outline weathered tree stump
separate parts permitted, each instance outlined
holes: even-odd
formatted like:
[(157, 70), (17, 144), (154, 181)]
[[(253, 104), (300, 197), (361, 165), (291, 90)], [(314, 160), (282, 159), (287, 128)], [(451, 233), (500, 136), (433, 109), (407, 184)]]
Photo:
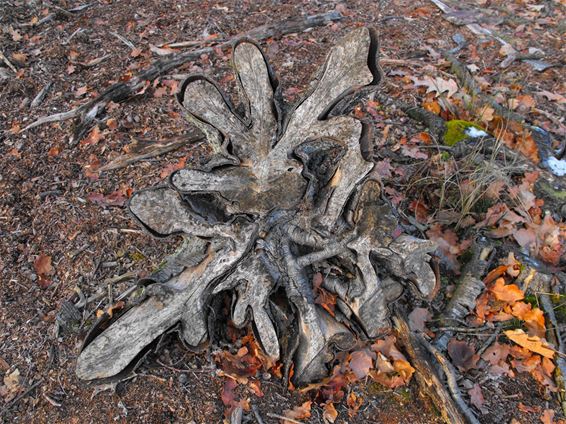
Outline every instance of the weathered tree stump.
[[(423, 296), (432, 293), (436, 279), (427, 261), (435, 246), (431, 242), (404, 235), (395, 237), (397, 222), (392, 206), (381, 196), (379, 180), (366, 156), (370, 148), (369, 127), (346, 114), (357, 101), (374, 89), (382, 77), (377, 61), (377, 38), (372, 31), (362, 27), (349, 34), (331, 50), (308, 95), (291, 107), (283, 101), (278, 84), (263, 52), (252, 40), (240, 40), (233, 48), (233, 65), (243, 108), (235, 108), (217, 84), (203, 75), (190, 76), (182, 85), (177, 98), (192, 123), (204, 133), (213, 151), (210, 161), (200, 169), (184, 169), (171, 174), (169, 184), (135, 193), (128, 204), (132, 214), (146, 230), (159, 238), (182, 232), (185, 240), (182, 248), (168, 260), (166, 266), (143, 282), (147, 297), (105, 328), (98, 327), (87, 339), (78, 360), (77, 375), (84, 380), (111, 378), (139, 360), (148, 345), (170, 329), (177, 328), (185, 344), (199, 347), (222, 322), (208, 318), (216, 297), (228, 294), (232, 299), (231, 317), (236, 327), (251, 323), (265, 353), (275, 360), (283, 358), (294, 361), (294, 384), (302, 384), (324, 377), (334, 349), (347, 349), (357, 337), (372, 338), (390, 326), (387, 303), (399, 293), (400, 283), (412, 282)], [(318, 271), (324, 276), (323, 288), (338, 295), (335, 317), (314, 302), (312, 279)]]

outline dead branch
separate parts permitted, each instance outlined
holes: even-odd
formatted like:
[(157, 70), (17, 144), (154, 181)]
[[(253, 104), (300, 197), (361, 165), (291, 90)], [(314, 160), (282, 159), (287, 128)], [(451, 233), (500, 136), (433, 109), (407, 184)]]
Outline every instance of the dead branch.
[(180, 140), (175, 140), (164, 143), (158, 142), (153, 143), (145, 147), (142, 151), (131, 154), (123, 155), (113, 160), (107, 164), (99, 168), (97, 172), (106, 172), (111, 170), (115, 170), (123, 168), (140, 161), (156, 157), (176, 150), (184, 146), (197, 143), (204, 140), (204, 137), (200, 136), (188, 136)]
[[(82, 118), (69, 142), (71, 146), (76, 145), (80, 139), (79, 134), (83, 134), (99, 112), (101, 112), (109, 102), (123, 102), (133, 97), (150, 82), (171, 70), (179, 67), (186, 63), (197, 59), (204, 54), (210, 54), (215, 51), (212, 46), (173, 55), (169, 58), (156, 61), (152, 66), (127, 82), (114, 83), (97, 97), (80, 106), (69, 111), (39, 118), (21, 130), (22, 133), (43, 124), (67, 120), (81, 116)], [(290, 19), (280, 22), (266, 24), (236, 36), (218, 45), (219, 48), (231, 47), (234, 41), (241, 38), (254, 38), (260, 40), (272, 37), (276, 38), (291, 33), (301, 32), (307, 29), (343, 19), (342, 15), (337, 10), (322, 14)]]
[(440, 379), (432, 365), (427, 346), (428, 343), (421, 334), (413, 332), (410, 329), (407, 322), (400, 312), (393, 319), (395, 328), (400, 342), (403, 346), (409, 357), (412, 365), (416, 370), (415, 376), (423, 394), (429, 396), (434, 404), (440, 412), (444, 420), (448, 424), (466, 424), (467, 420), (456, 404)]

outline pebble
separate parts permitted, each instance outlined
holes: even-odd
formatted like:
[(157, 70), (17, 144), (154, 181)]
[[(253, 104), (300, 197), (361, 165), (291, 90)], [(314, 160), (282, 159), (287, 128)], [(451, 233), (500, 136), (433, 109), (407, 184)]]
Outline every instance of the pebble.
[(186, 373), (181, 373), (178, 377), (178, 381), (181, 385), (185, 385), (188, 381), (188, 377)]

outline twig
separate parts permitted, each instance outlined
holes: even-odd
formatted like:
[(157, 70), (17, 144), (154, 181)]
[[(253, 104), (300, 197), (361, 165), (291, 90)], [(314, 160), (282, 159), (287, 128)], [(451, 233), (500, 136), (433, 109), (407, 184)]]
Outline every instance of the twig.
[(260, 415), (256, 405), (252, 403), (251, 407), (254, 415), (258, 424), (264, 424), (264, 422)]
[(273, 413), (267, 413), (266, 415), (272, 418), (274, 418), (282, 420), (296, 424), (303, 424), (302, 422), (297, 420), (280, 415)]
[(17, 69), (16, 68), (6, 57), (2, 51), (0, 51), (0, 59), (15, 73), (17, 73)]
[(85, 32), (83, 31), (85, 30), (79, 27), (64, 41), (60, 44), (66, 45), (69, 44), (69, 43), (72, 39), (76, 35), (81, 32)]
[(130, 280), (137, 278), (137, 273), (135, 272), (128, 272), (126, 273), (121, 275), (106, 279), (102, 282), (105, 284), (110, 284), (110, 285), (125, 281)]
[[(176, 68), (190, 61), (198, 59), (202, 54), (210, 54), (214, 52), (214, 47), (207, 47), (200, 49), (194, 50), (172, 55), (166, 59), (160, 59), (153, 63), (152, 66), (127, 82), (120, 82), (112, 85), (97, 97), (70, 111), (40, 118), (24, 128), (21, 132), (25, 131), (46, 123), (70, 119), (84, 114), (83, 120), (69, 141), (70, 146), (74, 146), (78, 141), (77, 133), (85, 131), (84, 127), (89, 125), (86, 118), (91, 114), (91, 122), (98, 112), (109, 102), (123, 102), (134, 96), (145, 87), (148, 81), (152, 81), (171, 70)], [(260, 40), (276, 36), (280, 37), (286, 34), (301, 32), (307, 29), (343, 19), (342, 15), (337, 10), (322, 14), (297, 18), (293, 18), (277, 23), (266, 24), (235, 36), (218, 45), (217, 47), (224, 48), (230, 47), (234, 40), (242, 38), (253, 38)]]
[(43, 88), (36, 96), (33, 100), (30, 105), (30, 108), (34, 108), (38, 106), (42, 103), (46, 96), (49, 90), (53, 84), (53, 82), (48, 82)]
[(110, 34), (117, 38), (119, 40), (132, 50), (136, 49), (135, 48), (135, 45), (127, 39), (119, 34), (115, 32), (110, 32)]
[(155, 143), (149, 146), (140, 153), (132, 155), (124, 155), (117, 158), (105, 165), (99, 168), (97, 172), (104, 172), (123, 168), (139, 161), (159, 156), (173, 151), (185, 145), (197, 143), (203, 140), (202, 136), (185, 137), (184, 139), (171, 141), (167, 143)]
[(19, 401), (25, 397), (41, 384), (44, 380), (42, 378), (35, 383), (31, 386), (24, 392), (19, 395), (7, 404), (0, 412), (0, 416), (1, 416), (6, 412), (13, 406), (19, 402)]

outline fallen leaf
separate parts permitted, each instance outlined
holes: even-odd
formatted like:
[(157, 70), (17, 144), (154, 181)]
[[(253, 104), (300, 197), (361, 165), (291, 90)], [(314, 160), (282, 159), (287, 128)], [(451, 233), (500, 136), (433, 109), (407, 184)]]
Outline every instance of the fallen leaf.
[(408, 318), (409, 326), (412, 331), (424, 332), (426, 329), (426, 322), (432, 318), (432, 315), (428, 309), (424, 308), (416, 308), (409, 314)]
[(332, 402), (328, 402), (324, 405), (323, 410), (323, 418), (331, 423), (334, 423), (338, 415), (338, 413), (333, 403)]
[(543, 424), (553, 424), (554, 420), (554, 416), (555, 414), (554, 410), (549, 409), (545, 409), (540, 419)]
[(475, 349), (465, 341), (461, 341), (454, 338), (449, 341), (447, 347), (448, 353), (451, 358), (453, 363), (460, 369), (463, 371), (467, 371), (471, 369), (476, 367), (477, 362), (479, 359), (479, 355), (475, 353)]
[(427, 93), (432, 92), (438, 92), (437, 96), (447, 91), (446, 97), (450, 98), (453, 95), (458, 91), (458, 85), (454, 79), (445, 80), (439, 77), (434, 78), (426, 76), (424, 79), (420, 80), (417, 78), (413, 78), (414, 85), (418, 87), (419, 86), (423, 86), (427, 87)]
[[(291, 410), (284, 410), (283, 415), (288, 418), (295, 420), (299, 420), (311, 417), (311, 409), (312, 401), (306, 401), (301, 405), (296, 407)], [(294, 424), (288, 420), (282, 419), (281, 422), (283, 424)]]
[(534, 93), (537, 94), (541, 96), (546, 97), (548, 100), (558, 102), (556, 103), (562, 104), (566, 103), (566, 97), (557, 93), (554, 93), (544, 90)]
[(51, 262), (51, 257), (43, 254), (40, 254), (36, 259), (34, 262), (34, 268), (37, 274), (42, 275), (49, 275), (51, 274), (53, 270)]
[(511, 303), (524, 299), (524, 293), (517, 285), (513, 284), (505, 285), (505, 278), (498, 278), (493, 286), (489, 289), (494, 295), (496, 299), (502, 301), (506, 302)]
[(369, 373), (370, 369), (372, 368), (373, 362), (372, 356), (370, 354), (367, 350), (360, 350), (352, 353), (350, 359), (349, 366), (352, 371), (355, 375), (357, 379), (362, 379), (366, 377)]
[(142, 51), (142, 50), (138, 48), (133, 48), (130, 54), (130, 56), (133, 58), (135, 58), (141, 55)]
[(20, 390), (21, 386), (20, 385), (21, 381), (19, 369), (15, 369), (12, 373), (8, 374), (5, 375), (3, 380), (4, 384), (8, 389), (10, 392), (14, 393)]
[(346, 400), (346, 401), (348, 408), (348, 413), (349, 417), (352, 417), (357, 414), (357, 413), (359, 409), (363, 403), (363, 398), (357, 396), (354, 392), (355, 391), (351, 391), (348, 396)]
[(96, 145), (99, 141), (103, 139), (103, 135), (99, 127), (95, 126), (81, 142), (80, 144), (83, 145)]
[(521, 329), (517, 329), (513, 330), (508, 330), (504, 332), (507, 337), (518, 345), (527, 349), (532, 352), (537, 353), (545, 357), (552, 359), (555, 353), (548, 345), (546, 341), (536, 336), (530, 336)]
[(470, 401), (472, 405), (476, 407), (482, 414), (487, 414), (488, 412), (483, 406), (485, 402), (482, 391), (480, 385), (476, 383), (472, 388), (468, 390), (468, 393), (470, 397)]
[(107, 127), (112, 130), (114, 130), (118, 128), (118, 123), (117, 119), (113, 118), (111, 118), (106, 121), (106, 123)]
[(84, 95), (88, 92), (88, 87), (86, 84), (85, 86), (79, 87), (75, 92), (75, 97), (80, 97)]
[(21, 65), (25, 64), (27, 60), (27, 55), (20, 53), (14, 52), (16, 53), (12, 53), (11, 58), (16, 62)]
[(428, 155), (420, 150), (418, 146), (414, 146), (404, 145), (402, 146), (401, 147), (401, 153), (405, 156), (407, 156), (416, 159), (428, 159)]
[(154, 93), (154, 97), (159, 98), (160, 98), (167, 94), (167, 87), (163, 86), (161, 86), (155, 90)]
[(60, 147), (58, 146), (54, 146), (50, 148), (47, 154), (49, 158), (50, 157), (56, 157), (60, 152)]

